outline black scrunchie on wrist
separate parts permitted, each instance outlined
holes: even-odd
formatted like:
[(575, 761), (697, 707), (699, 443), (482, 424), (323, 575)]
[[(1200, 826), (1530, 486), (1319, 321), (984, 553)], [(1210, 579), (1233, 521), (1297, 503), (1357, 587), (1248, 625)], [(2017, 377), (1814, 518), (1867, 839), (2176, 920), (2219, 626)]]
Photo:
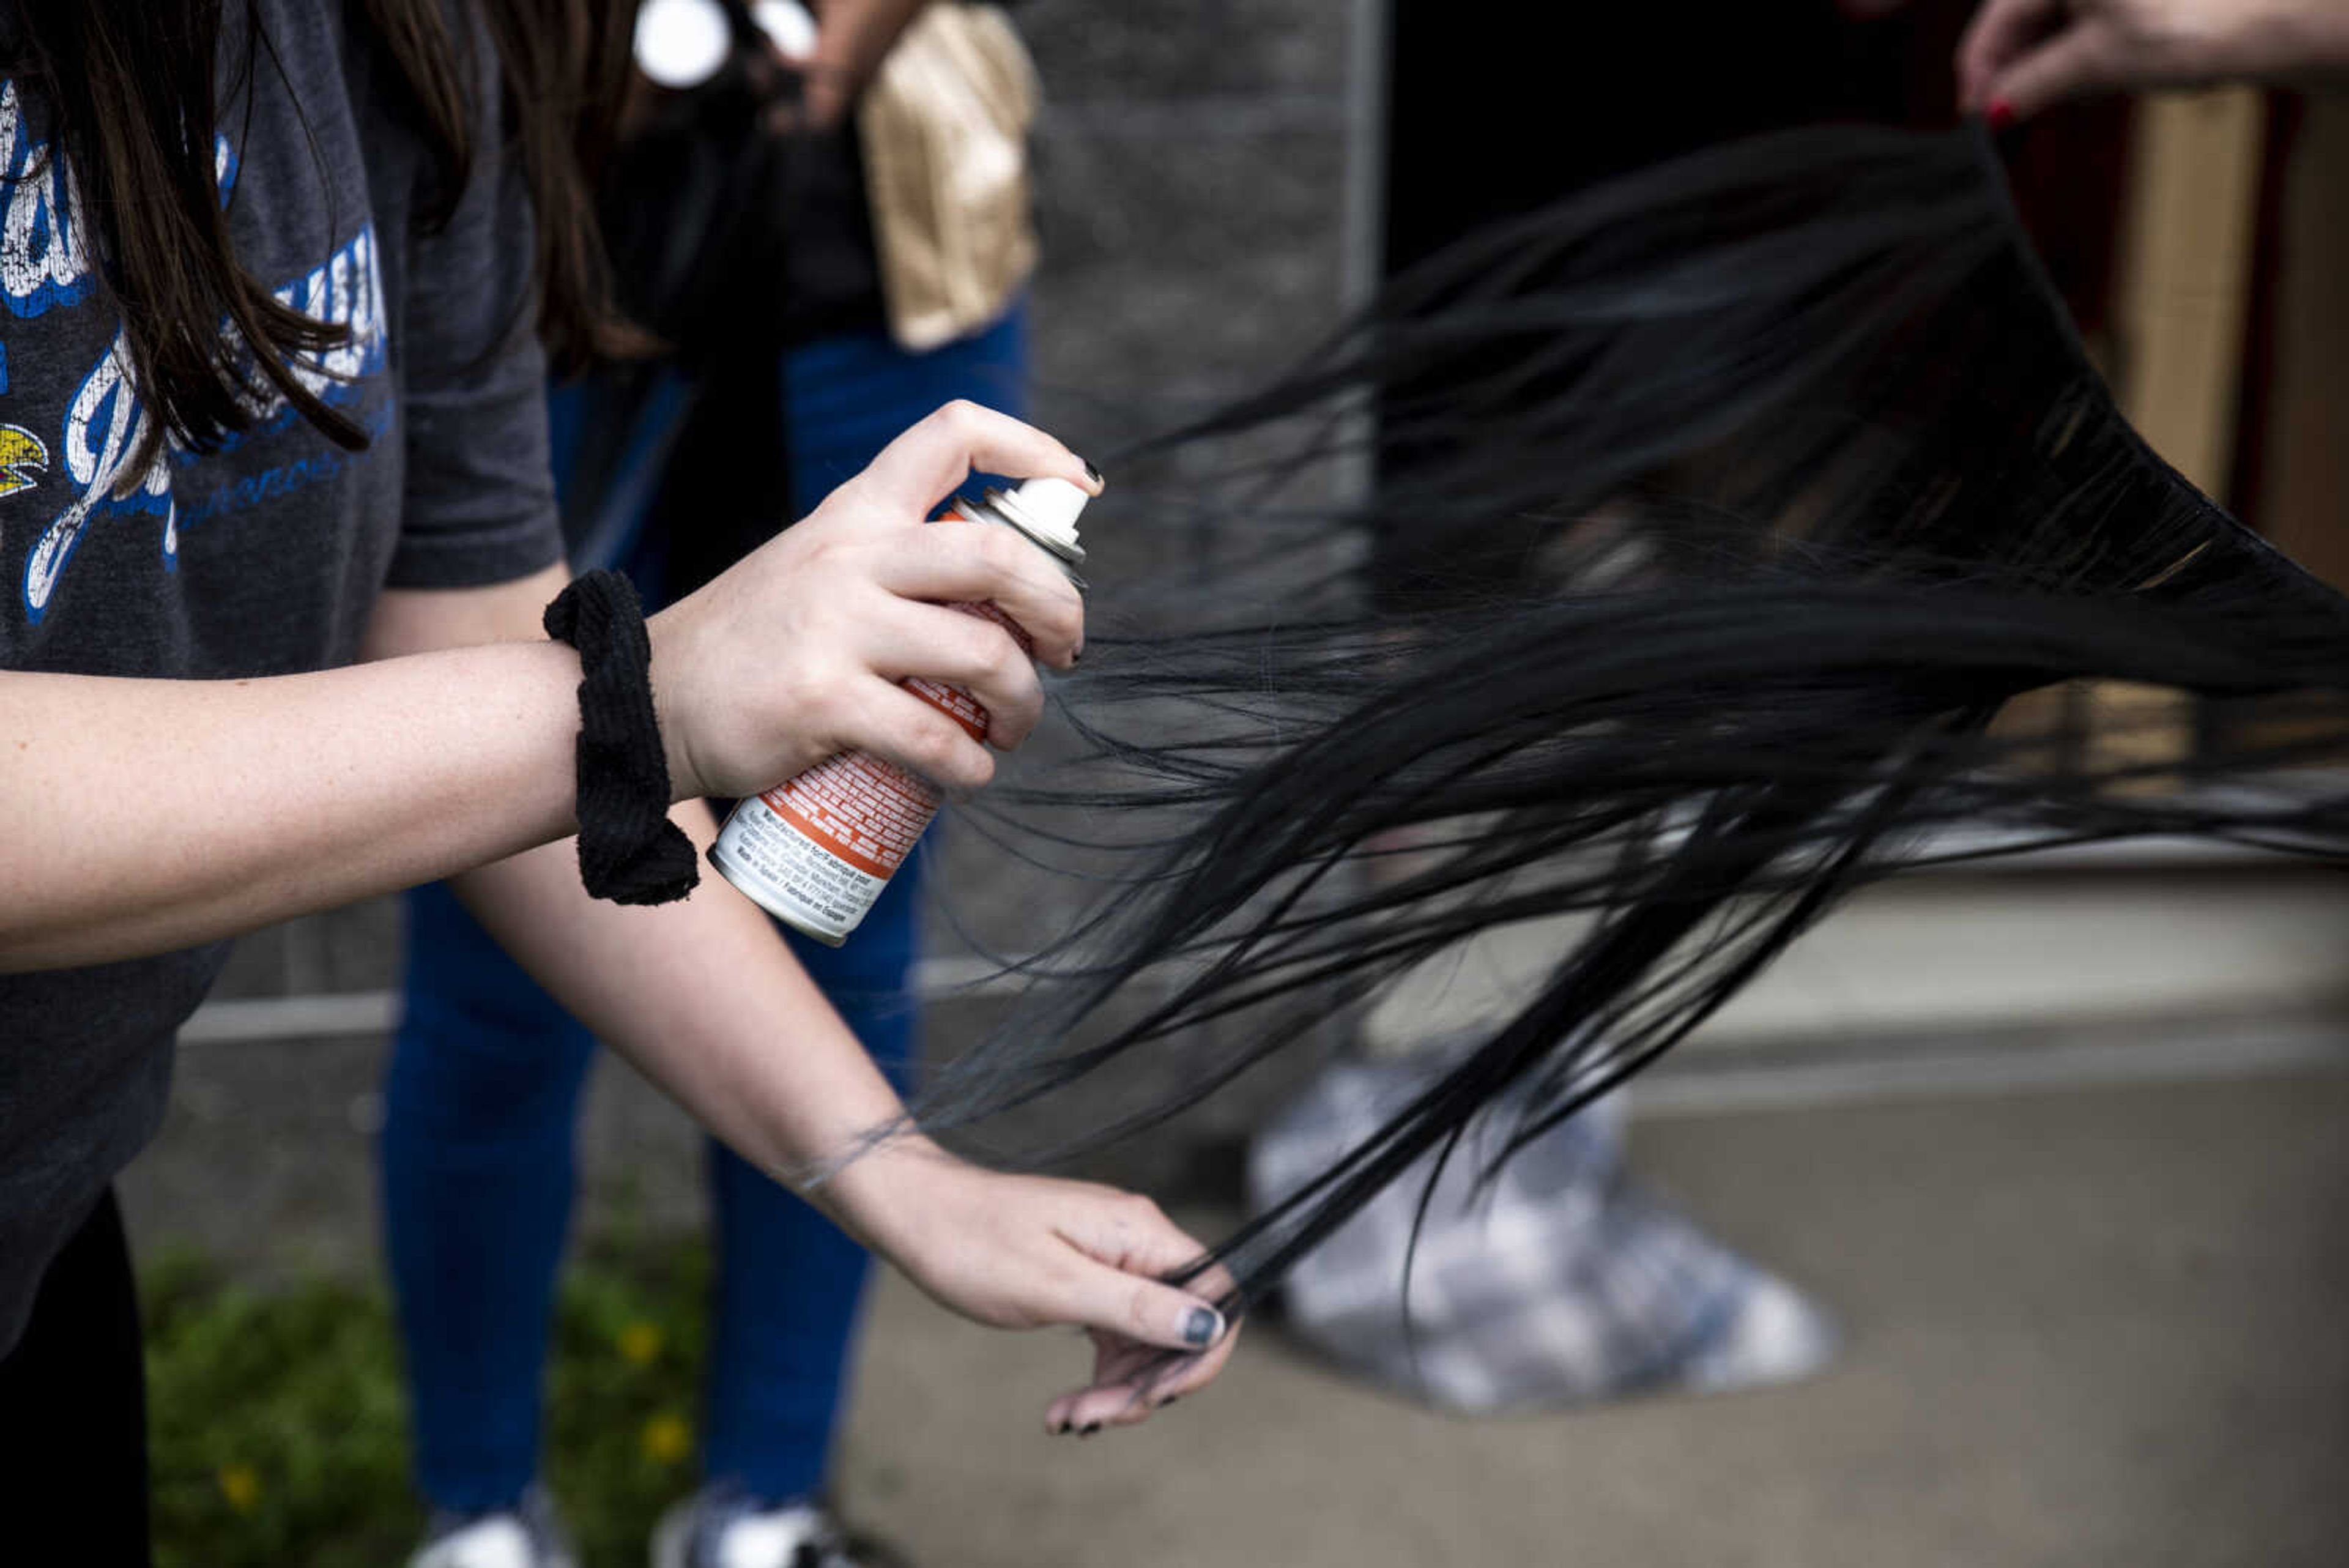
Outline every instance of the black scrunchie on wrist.
[(649, 671), (650, 649), (640, 599), (626, 576), (600, 568), (582, 575), (548, 606), (543, 621), (548, 635), (578, 649), (583, 672), (578, 692), (582, 726), (575, 751), (578, 856), (583, 882), (590, 896), (626, 905), (662, 904), (685, 898), (698, 883), (698, 859), (688, 836), (667, 819), (671, 785), (652, 697)]

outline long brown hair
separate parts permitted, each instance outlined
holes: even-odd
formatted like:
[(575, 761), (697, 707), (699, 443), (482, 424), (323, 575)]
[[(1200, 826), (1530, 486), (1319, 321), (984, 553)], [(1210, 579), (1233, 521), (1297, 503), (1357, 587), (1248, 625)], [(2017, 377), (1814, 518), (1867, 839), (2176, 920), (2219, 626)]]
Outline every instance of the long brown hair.
[[(248, 73), (269, 51), (253, 0), (18, 0), (23, 26), (16, 64), (55, 116), (54, 138), (80, 185), (142, 395), (168, 430), (200, 449), (250, 423), (249, 377), (255, 369), (285, 400), (339, 444), (362, 447), (365, 432), (303, 386), (286, 361), (336, 347), (345, 333), (281, 303), (240, 264), (218, 192), (213, 152), (222, 103), (217, 69), (227, 4), (241, 8)], [(626, 347), (595, 222), (590, 173), (607, 147), (626, 80), (632, 0), (455, 0), (477, 7), (499, 54), (505, 88), (503, 133), (519, 151), (534, 205), (540, 331), (562, 367)], [(354, 26), (388, 56), (404, 87), (408, 116), (431, 151), (440, 178), (419, 221), (445, 224), (478, 157), (472, 64), (450, 0), (353, 0)]]

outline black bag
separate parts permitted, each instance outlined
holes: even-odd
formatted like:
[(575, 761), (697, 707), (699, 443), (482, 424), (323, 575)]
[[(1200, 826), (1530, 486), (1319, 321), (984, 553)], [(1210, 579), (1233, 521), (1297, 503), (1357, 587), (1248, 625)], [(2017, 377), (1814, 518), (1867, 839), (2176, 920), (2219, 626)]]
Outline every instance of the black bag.
[(612, 566), (643, 527), (666, 540), (667, 597), (692, 591), (793, 520), (792, 477), (785, 452), (780, 355), (796, 343), (885, 325), (885, 311), (854, 117), (832, 130), (772, 130), (771, 111), (798, 106), (803, 79), (778, 66), (741, 0), (719, 0), (730, 20), (733, 48), (716, 74), (689, 90), (658, 92), (649, 115), (611, 157), (599, 192), (600, 214), (623, 309), (669, 348), (664, 361), (604, 367), (566, 485), (565, 532), (575, 566)]
[(658, 93), (648, 119), (611, 157), (600, 192), (601, 214), (622, 304), (634, 319), (670, 345), (689, 368), (754, 343), (770, 351), (886, 319), (854, 117), (829, 130), (771, 129), (771, 111), (798, 108), (803, 78), (777, 64), (742, 0), (719, 0), (733, 31), (732, 51), (713, 77), (688, 90)]

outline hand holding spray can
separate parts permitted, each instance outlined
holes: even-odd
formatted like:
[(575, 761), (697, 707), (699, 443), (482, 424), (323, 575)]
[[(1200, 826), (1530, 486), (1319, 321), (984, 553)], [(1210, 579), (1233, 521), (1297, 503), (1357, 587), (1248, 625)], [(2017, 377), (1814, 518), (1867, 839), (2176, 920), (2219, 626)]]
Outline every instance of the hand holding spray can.
[[(867, 913), (938, 811), (944, 796), (936, 784), (870, 753), (843, 752), (736, 806), (709, 855), (715, 866), (745, 895), (790, 926), (828, 945), (841, 946)], [(1084, 556), (1075, 524), (1089, 497), (1081, 488), (1065, 480), (1028, 480), (1009, 493), (990, 487), (980, 501), (957, 498), (944, 517), (1008, 526), (1049, 554), (1072, 579)], [(972, 739), (985, 741), (990, 716), (966, 691), (916, 677), (903, 685), (957, 722)], [(953, 605), (953, 608), (1001, 625), (1025, 651), (1033, 652), (1030, 635), (990, 602)]]

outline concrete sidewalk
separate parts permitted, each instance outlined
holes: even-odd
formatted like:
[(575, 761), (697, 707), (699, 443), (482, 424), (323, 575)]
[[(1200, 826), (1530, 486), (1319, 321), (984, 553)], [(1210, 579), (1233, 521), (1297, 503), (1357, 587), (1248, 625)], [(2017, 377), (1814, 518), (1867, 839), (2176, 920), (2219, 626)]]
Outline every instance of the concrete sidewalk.
[[(925, 1568), (1623, 1564), (1630, 1568), (2060, 1568), (2334, 1567), (2349, 1557), (2349, 1074), (2319, 1074), (1635, 1121), (1632, 1164), (1715, 1232), (1821, 1296), (1846, 1322), (1849, 1349), (1828, 1376), (1796, 1388), (1713, 1399), (1662, 1398), (1585, 1415), (1472, 1423), (1433, 1415), (1343, 1382), (1257, 1328), (1220, 1385), (1139, 1431), (1055, 1440), (1040, 1432), (1048, 1397), (1083, 1375), (1085, 1346), (1068, 1334), (1006, 1335), (961, 1325), (893, 1279), (879, 1291), (843, 1480), (850, 1511), (913, 1547)], [(368, 1142), (380, 1041), (195, 1047), (184, 1054), (170, 1127), (123, 1184), (142, 1254), (194, 1244), (254, 1280), (375, 1266)], [(605, 1073), (589, 1122), (588, 1226), (622, 1210), (654, 1226), (698, 1219), (698, 1139), (681, 1116), (626, 1073)], [(1228, 1219), (1190, 1216), (1207, 1236)]]
[(1528, 1563), (1887, 1568), (1887, 1564), (2335, 1566), (2349, 1553), (2349, 1339), (2340, 1323), (2349, 1301), (2349, 1077), (2321, 1077), (1675, 1120), (1638, 1129), (1634, 1162), (1722, 1234), (1817, 1292), (1844, 1315), (1851, 1345), (1833, 1373), (1805, 1386), (1713, 1399), (1665, 1398), (1578, 1416), (1473, 1423), (1431, 1415), (1344, 1383), (1262, 1331), (1250, 1335), (1222, 1385), (1138, 1431), (1055, 1440), (1038, 1430), (1046, 1397), (1081, 1374), (1084, 1346), (1065, 1335), (1009, 1337), (960, 1326), (893, 1280), (876, 1303), (844, 1480), (848, 1506), (938, 1568), (1279, 1564), (1298, 1568)]

